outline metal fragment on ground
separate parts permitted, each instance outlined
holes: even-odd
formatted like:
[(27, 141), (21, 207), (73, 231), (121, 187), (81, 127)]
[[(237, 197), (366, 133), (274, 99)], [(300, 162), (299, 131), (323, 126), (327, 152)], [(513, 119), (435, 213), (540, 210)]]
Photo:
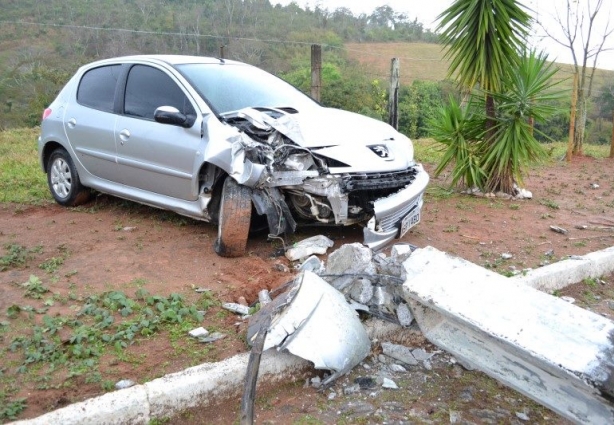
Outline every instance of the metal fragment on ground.
[(310, 256), (314, 254), (325, 254), (329, 248), (333, 246), (334, 242), (328, 238), (322, 235), (318, 235), (303, 240), (295, 244), (285, 252), (286, 257), (291, 261), (299, 260)]
[[(316, 369), (326, 369), (334, 373), (323, 381), (323, 386), (327, 385), (338, 377), (348, 372), (365, 358), (370, 351), (370, 341), (366, 332), (356, 313), (347, 303), (345, 297), (313, 272), (303, 272), (294, 280), (298, 285), (298, 290), (289, 304), (282, 309), (274, 317), (266, 339), (264, 349), (276, 347), (279, 351), (285, 349), (293, 354), (313, 362)], [(252, 339), (248, 329), (248, 340)], [(252, 328), (252, 320), (249, 327)]]

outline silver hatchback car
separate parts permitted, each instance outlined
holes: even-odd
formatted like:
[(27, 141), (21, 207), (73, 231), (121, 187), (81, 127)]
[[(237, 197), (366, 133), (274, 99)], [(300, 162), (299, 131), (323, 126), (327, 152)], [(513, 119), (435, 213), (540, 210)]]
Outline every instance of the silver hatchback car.
[(214, 250), (221, 256), (240, 256), (244, 254), (252, 218), (260, 217), (273, 236), (292, 231), (302, 223), (329, 225), (364, 224), (364, 243), (374, 249), (381, 248), (419, 223), (423, 195), (429, 179), (422, 166), (414, 161), (412, 141), (385, 123), (350, 112), (323, 107), (284, 81), (258, 68), (234, 61), (204, 57), (148, 55), (101, 60), (81, 67), (43, 114), (39, 144), (40, 161), (53, 196), (60, 205), (75, 206), (87, 201), (91, 189), (217, 224), (219, 230)]

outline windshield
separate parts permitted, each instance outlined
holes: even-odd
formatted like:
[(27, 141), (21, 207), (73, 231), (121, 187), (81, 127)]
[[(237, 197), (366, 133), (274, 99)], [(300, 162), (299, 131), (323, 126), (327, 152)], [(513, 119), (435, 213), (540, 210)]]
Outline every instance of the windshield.
[(176, 67), (191, 83), (213, 110), (220, 114), (249, 107), (275, 107), (279, 108), (288, 107), (301, 111), (302, 109), (314, 107), (317, 103), (294, 87), (280, 79), (258, 68), (239, 64), (189, 64), (177, 65)]

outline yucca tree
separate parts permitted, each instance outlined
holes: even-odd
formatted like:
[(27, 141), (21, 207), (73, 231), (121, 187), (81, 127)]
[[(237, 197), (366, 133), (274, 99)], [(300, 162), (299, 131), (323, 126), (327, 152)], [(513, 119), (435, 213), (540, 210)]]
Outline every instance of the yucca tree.
[(531, 17), (516, 0), (457, 0), (437, 17), (441, 20), (437, 29), (440, 33), (440, 39), (448, 49), (444, 57), (451, 60), (448, 71), (449, 77), (455, 77), (465, 92), (469, 92), (478, 86), (487, 94), (485, 105), (487, 118), (486, 125), (486, 140), (492, 140), (494, 133), (495, 104), (489, 93), (500, 91), (506, 74), (516, 68), (518, 55), (522, 48), (529, 30)]
[(544, 122), (549, 116), (558, 111), (554, 105), (565, 93), (553, 90), (558, 83), (552, 83), (552, 77), (556, 71), (552, 63), (546, 62), (546, 55), (532, 51), (519, 57), (513, 73), (509, 73), (502, 79), (500, 92), (487, 92), (497, 106), (492, 129), (494, 135), (490, 141), (486, 136), (485, 124), (488, 119), (484, 113), (485, 94), (484, 90), (474, 90), (469, 97), (469, 100), (463, 108), (454, 101), (442, 109), (437, 117), (431, 121), (430, 130), (431, 136), (446, 147), (441, 161), (435, 171), (436, 176), (451, 165), (452, 185), (460, 184), (470, 188), (476, 186), (483, 190), (490, 191), (500, 190), (507, 193), (513, 193), (513, 183), (523, 184), (523, 169), (528, 163), (540, 160), (545, 155), (544, 150), (533, 134), (532, 122)]
[(508, 73), (502, 82), (502, 90), (489, 93), (497, 106), (497, 113), (494, 139), (492, 143), (484, 143), (481, 165), (488, 178), (485, 186), (488, 191), (499, 190), (510, 194), (514, 183), (523, 184), (522, 169), (526, 164), (543, 159), (545, 152), (541, 144), (534, 138), (532, 122), (544, 122), (557, 111), (556, 103), (565, 94), (560, 90), (554, 90), (560, 82), (553, 82), (552, 78), (557, 71), (552, 62), (547, 62), (547, 54), (531, 51), (520, 56), (513, 73)]

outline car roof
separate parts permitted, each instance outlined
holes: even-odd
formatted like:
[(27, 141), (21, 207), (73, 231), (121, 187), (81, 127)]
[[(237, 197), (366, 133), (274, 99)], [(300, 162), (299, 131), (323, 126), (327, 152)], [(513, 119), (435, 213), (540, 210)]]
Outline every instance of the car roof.
[(117, 63), (128, 63), (132, 62), (143, 63), (149, 62), (150, 63), (166, 64), (172, 66), (186, 64), (219, 64), (221, 63), (239, 65), (247, 65), (240, 62), (212, 57), (181, 55), (133, 55), (131, 56), (126, 56), (110, 58), (101, 60), (87, 64), (86, 67), (105, 65)]

